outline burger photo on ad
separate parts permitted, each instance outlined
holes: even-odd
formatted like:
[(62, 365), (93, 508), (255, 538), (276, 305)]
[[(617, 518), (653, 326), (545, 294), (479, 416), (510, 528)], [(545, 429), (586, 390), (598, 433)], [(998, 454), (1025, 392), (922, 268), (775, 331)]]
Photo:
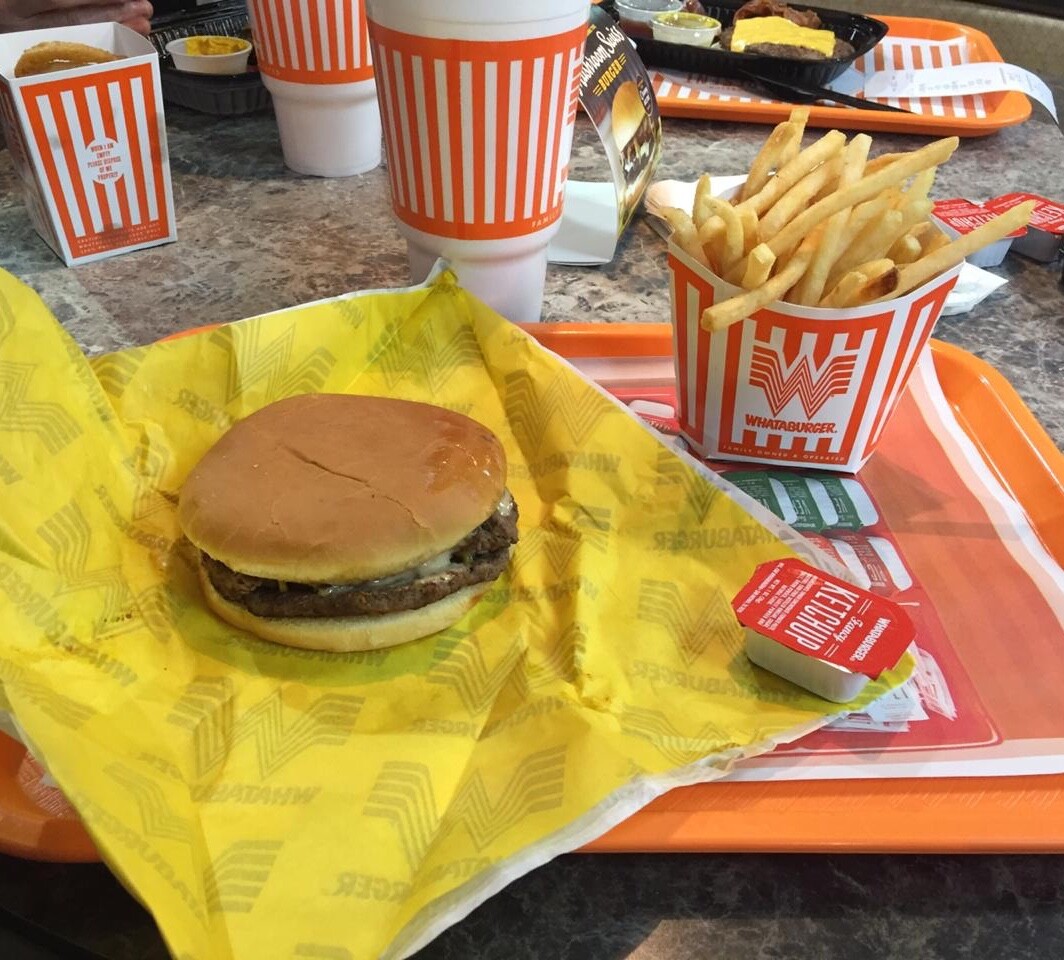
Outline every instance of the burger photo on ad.
[(632, 214), (653, 171), (660, 143), (659, 122), (651, 113), (652, 93), (640, 80), (626, 80), (617, 89), (613, 98), (610, 116), (610, 137), (617, 152), (624, 192), (620, 213), (621, 224), (625, 225)]

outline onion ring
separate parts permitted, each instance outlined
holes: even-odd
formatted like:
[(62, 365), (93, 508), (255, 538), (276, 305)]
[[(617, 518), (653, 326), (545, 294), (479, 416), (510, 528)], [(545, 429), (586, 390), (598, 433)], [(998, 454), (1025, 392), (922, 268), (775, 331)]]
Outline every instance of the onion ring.
[(15, 67), (14, 76), (19, 78), (114, 61), (121, 59), (119, 55), (89, 45), (73, 42), (50, 41), (37, 44), (27, 49), (20, 57)]

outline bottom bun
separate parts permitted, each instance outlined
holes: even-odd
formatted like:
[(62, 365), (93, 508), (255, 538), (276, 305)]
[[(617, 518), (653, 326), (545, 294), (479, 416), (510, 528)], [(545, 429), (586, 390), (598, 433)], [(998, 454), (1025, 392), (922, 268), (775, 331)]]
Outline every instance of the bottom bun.
[(199, 577), (209, 608), (230, 624), (262, 638), (285, 646), (337, 653), (371, 651), (395, 646), (433, 634), (454, 624), (473, 608), (490, 586), (490, 582), (474, 584), (440, 600), (420, 608), (383, 615), (340, 618), (267, 618), (258, 616), (219, 594), (201, 563)]

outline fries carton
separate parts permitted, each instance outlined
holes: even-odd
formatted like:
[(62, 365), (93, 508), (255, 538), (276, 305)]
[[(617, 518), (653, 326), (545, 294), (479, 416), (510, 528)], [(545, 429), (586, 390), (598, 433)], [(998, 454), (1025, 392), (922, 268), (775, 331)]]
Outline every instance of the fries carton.
[(705, 458), (814, 466), (831, 471), (857, 472), (872, 455), (960, 271), (958, 265), (906, 295), (886, 302), (839, 310), (805, 307), (779, 301), (717, 334), (704, 330), (700, 323), (702, 311), (717, 301), (742, 292), (688, 256), (673, 239), (668, 246), (680, 428), (686, 440)]
[[(0, 34), (0, 121), (22, 186), (28, 211), (37, 233), (70, 266), (176, 240), (176, 233), (157, 52), (149, 41), (131, 30), (115, 23)], [(120, 54), (121, 60), (15, 79), (13, 71), (24, 50), (44, 41), (79, 42)]]

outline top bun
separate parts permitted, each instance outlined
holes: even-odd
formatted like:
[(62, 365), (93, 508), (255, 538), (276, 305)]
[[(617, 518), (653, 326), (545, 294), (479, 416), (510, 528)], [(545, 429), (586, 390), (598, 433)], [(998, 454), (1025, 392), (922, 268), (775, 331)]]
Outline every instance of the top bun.
[(626, 81), (620, 85), (614, 97), (611, 118), (611, 132), (616, 145), (621, 151), (636, 135), (640, 126), (647, 117), (647, 113), (641, 98), (635, 81)]
[(492, 514), (505, 492), (506, 458), (501, 443), (489, 429), (465, 416), (429, 404), (364, 396), (314, 393), (272, 403), (235, 424), (201, 459), (182, 486), (177, 516), (185, 534), (195, 546), (236, 571), (259, 577), (298, 582), (339, 583), (381, 578), (409, 569), (455, 545)]

